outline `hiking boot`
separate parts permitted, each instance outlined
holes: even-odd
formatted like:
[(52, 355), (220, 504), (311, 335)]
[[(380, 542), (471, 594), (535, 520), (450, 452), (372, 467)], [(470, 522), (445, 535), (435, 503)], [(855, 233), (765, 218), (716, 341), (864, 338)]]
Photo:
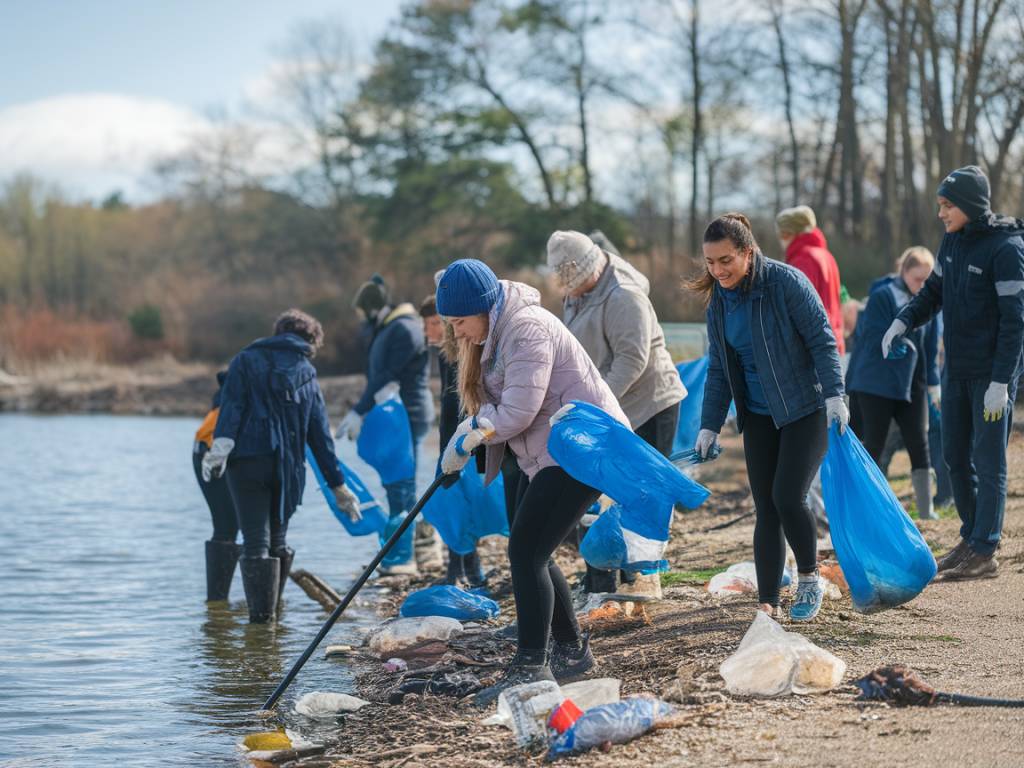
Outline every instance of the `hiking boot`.
[(207, 593), (207, 601), (227, 601), (234, 573), (241, 552), (241, 548), (237, 543), (209, 540), (205, 542), (205, 554)]
[(547, 653), (546, 648), (538, 651), (520, 651), (512, 659), (508, 668), (499, 680), (494, 684), (478, 692), (474, 698), (474, 705), (480, 708), (485, 708), (495, 703), (502, 692), (520, 685), (543, 681), (556, 681), (546, 661)]
[(618, 587), (615, 593), (611, 598), (629, 601), (639, 602), (660, 600), (663, 596), (661, 585), (660, 573), (653, 574), (636, 574), (635, 578), (630, 582), (623, 581)]
[(583, 581), (585, 593), (594, 594), (606, 594), (615, 593), (617, 588), (618, 574), (616, 570), (611, 570), (599, 569), (587, 564), (586, 569), (586, 573)]
[(556, 640), (552, 643), (550, 659), (550, 669), (556, 681), (560, 683), (569, 682), (584, 675), (595, 667), (596, 662), (589, 646), (589, 636), (585, 635), (574, 643), (563, 643)]
[(441, 543), (434, 528), (429, 524), (421, 521), (416, 524), (414, 540), (414, 549), (416, 564), (419, 569), (428, 570), (444, 567), (445, 563)]
[(937, 571), (940, 572), (946, 571), (958, 565), (971, 551), (966, 540), (961, 540), (956, 546), (937, 561)]
[(968, 554), (955, 565), (944, 572), (944, 580), (966, 580), (986, 578), (993, 578), (997, 577), (998, 562), (993, 554), (985, 555), (969, 550)]
[(266, 623), (275, 621), (280, 569), (280, 561), (276, 556), (267, 558), (241, 558), (240, 565), (244, 589), (249, 611), (250, 623)]
[(277, 612), (280, 613), (282, 607), (283, 591), (288, 579), (294, 559), (295, 550), (289, 547), (285, 546), (271, 550), (271, 557), (277, 557), (280, 561), (280, 568), (278, 592), (277, 607)]
[(810, 576), (798, 575), (798, 583), (794, 601), (790, 609), (790, 619), (796, 622), (813, 620), (817, 615), (821, 606), (824, 593), (817, 575)]
[(475, 548), (473, 551), (463, 557), (464, 575), (471, 590), (487, 586), (487, 578), (484, 572), (480, 561), (478, 552)]

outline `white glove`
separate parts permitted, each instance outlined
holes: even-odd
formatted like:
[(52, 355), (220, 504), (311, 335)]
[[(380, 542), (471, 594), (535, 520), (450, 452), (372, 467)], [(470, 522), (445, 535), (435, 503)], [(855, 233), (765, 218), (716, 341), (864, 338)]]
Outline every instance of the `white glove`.
[(380, 404), (394, 397), (398, 396), (401, 387), (397, 381), (391, 381), (386, 384), (377, 391), (374, 395), (375, 404)]
[(907, 324), (898, 319), (894, 319), (889, 328), (884, 335), (881, 344), (882, 358), (887, 360), (893, 342), (907, 332)]
[(358, 439), (363, 421), (363, 417), (352, 409), (345, 416), (339, 425), (335, 435), (336, 438), (346, 437), (350, 440), (354, 441)]
[(930, 385), (928, 388), (928, 394), (933, 405), (937, 408), (939, 408), (941, 404), (941, 385)]
[(552, 428), (576, 407), (572, 402), (563, 406), (549, 418), (549, 424)]
[(717, 444), (719, 435), (718, 433), (707, 429), (701, 429), (698, 434), (694, 448), (695, 452), (703, 459), (707, 458)]
[(991, 382), (984, 395), (984, 412), (983, 417), (985, 422), (995, 422), (1002, 418), (1007, 408), (1008, 402), (1008, 385), (995, 382)]
[(844, 434), (850, 419), (850, 413), (843, 397), (841, 396), (826, 398), (825, 402), (827, 419), (827, 423), (830, 424), (834, 421), (838, 424), (840, 434)]
[(469, 461), (472, 451), (487, 440), (494, 431), (493, 423), (486, 419), (474, 419), (470, 419), (470, 428), (462, 434), (456, 433), (451, 439), (442, 456), (441, 469), (443, 474), (455, 474), (461, 471)]
[(353, 523), (358, 522), (362, 519), (359, 499), (344, 483), (342, 485), (332, 488), (335, 500), (339, 509), (346, 514)]
[(219, 478), (224, 474), (228, 457), (236, 442), (229, 438), (222, 437), (214, 439), (210, 449), (203, 457), (201, 470), (203, 479), (206, 483)]

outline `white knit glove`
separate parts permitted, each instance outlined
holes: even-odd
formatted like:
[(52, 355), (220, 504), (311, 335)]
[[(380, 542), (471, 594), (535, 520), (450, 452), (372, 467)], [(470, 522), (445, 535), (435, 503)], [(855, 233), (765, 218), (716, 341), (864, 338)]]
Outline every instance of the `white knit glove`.
[(902, 320), (894, 319), (889, 328), (884, 335), (881, 344), (882, 358), (887, 360), (893, 342), (906, 333), (908, 327)]
[(493, 424), (488, 420), (483, 418), (479, 419), (472, 418), (469, 430), (461, 434), (457, 432), (451, 439), (442, 457), (441, 468), (443, 474), (455, 474), (461, 471), (469, 461), (472, 451), (485, 442), (494, 432)]
[(838, 425), (840, 434), (844, 434), (850, 419), (850, 413), (843, 397), (841, 396), (827, 398), (825, 402), (827, 419), (828, 425), (835, 421)]
[(374, 400), (377, 405), (381, 404), (394, 397), (398, 397), (400, 390), (400, 384), (396, 381), (392, 381), (387, 383), (374, 394)]
[(339, 509), (346, 514), (353, 523), (358, 522), (362, 519), (359, 498), (344, 483), (342, 485), (332, 488), (333, 495)]
[(346, 437), (350, 440), (354, 441), (358, 439), (363, 421), (363, 417), (352, 409), (345, 416), (340, 423), (335, 435), (336, 439)]
[(201, 470), (203, 479), (206, 483), (219, 478), (224, 474), (228, 457), (236, 442), (229, 438), (222, 437), (214, 439), (210, 449), (203, 457)]
[(1008, 385), (1003, 383), (991, 382), (984, 395), (984, 412), (983, 417), (985, 422), (996, 422), (1002, 418), (1007, 408), (1008, 402)]
[(707, 429), (701, 429), (698, 434), (694, 448), (695, 452), (703, 459), (707, 459), (709, 455), (717, 444), (719, 435), (718, 433)]

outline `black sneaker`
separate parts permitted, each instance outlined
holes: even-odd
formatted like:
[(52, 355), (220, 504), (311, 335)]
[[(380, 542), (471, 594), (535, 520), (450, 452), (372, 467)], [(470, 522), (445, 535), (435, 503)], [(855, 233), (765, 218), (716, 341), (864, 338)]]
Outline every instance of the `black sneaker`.
[(967, 556), (962, 559), (954, 566), (944, 572), (944, 580), (966, 580), (988, 578), (993, 578), (997, 577), (998, 563), (994, 555), (985, 555), (969, 550)]
[(496, 683), (478, 692), (474, 698), (474, 705), (479, 708), (487, 708), (496, 702), (502, 692), (520, 685), (543, 681), (556, 682), (548, 664), (523, 664), (521, 655), (517, 654), (512, 660), (508, 669)]
[(966, 540), (961, 540), (955, 547), (937, 561), (937, 569), (939, 573), (953, 568), (969, 555), (971, 551)]
[(557, 641), (553, 641), (550, 660), (550, 667), (556, 681), (560, 683), (571, 681), (584, 675), (597, 665), (589, 646), (589, 636), (583, 636), (577, 644), (564, 644)]

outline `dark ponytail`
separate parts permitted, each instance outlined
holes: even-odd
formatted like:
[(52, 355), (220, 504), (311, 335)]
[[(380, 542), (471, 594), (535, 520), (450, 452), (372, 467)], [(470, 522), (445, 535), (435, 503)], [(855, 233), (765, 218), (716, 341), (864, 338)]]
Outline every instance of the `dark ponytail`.
[[(703, 243), (728, 241), (741, 252), (750, 252), (754, 257), (750, 271), (742, 284), (743, 291), (749, 290), (752, 274), (756, 271), (760, 250), (753, 233), (749, 219), (742, 213), (730, 212), (721, 215), (708, 224), (704, 232)], [(686, 281), (683, 287), (700, 295), (706, 307), (711, 302), (716, 281), (705, 265), (702, 273), (696, 277)]]

